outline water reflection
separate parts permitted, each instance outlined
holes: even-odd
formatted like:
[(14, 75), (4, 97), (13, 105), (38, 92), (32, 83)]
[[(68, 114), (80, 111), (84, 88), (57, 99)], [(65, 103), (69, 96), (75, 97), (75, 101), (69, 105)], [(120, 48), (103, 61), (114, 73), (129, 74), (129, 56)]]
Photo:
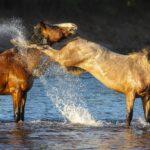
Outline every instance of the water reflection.
[[(96, 119), (100, 123), (98, 127), (91, 127), (78, 125), (74, 125), (68, 122), (65, 122), (64, 118), (46, 95), (46, 92), (39, 80), (36, 80), (32, 89), (28, 94), (27, 104), (26, 106), (25, 123), (21, 125), (15, 124), (13, 121), (12, 104), (11, 97), (1, 96), (0, 102), (1, 106), (0, 113), (0, 149), (64, 149), (120, 149), (149, 149), (150, 145), (150, 125), (144, 121), (142, 108), (141, 101), (137, 100), (135, 106), (134, 115), (134, 119), (132, 123), (132, 129), (125, 129), (125, 104), (124, 97), (111, 91), (107, 89), (98, 82), (93, 78), (85, 79), (80, 78), (81, 82), (83, 82), (85, 88), (82, 92), (89, 111)], [(48, 79), (48, 83), (54, 86), (58, 82), (53, 78)], [(88, 82), (84, 81), (88, 79)]]
[(5, 148), (10, 149), (47, 149), (104, 149), (141, 149), (141, 150), (145, 149), (149, 149), (150, 145), (149, 141), (150, 139), (150, 131), (149, 127), (145, 127), (145, 128), (137, 126), (132, 128), (128, 129), (122, 126), (110, 127), (112, 126), (104, 127), (87, 127), (79, 125), (65, 124), (67, 123), (61, 122), (39, 121), (33, 121), (35, 122), (30, 122), (20, 125), (13, 123), (0, 123), (0, 148), (3, 149)]

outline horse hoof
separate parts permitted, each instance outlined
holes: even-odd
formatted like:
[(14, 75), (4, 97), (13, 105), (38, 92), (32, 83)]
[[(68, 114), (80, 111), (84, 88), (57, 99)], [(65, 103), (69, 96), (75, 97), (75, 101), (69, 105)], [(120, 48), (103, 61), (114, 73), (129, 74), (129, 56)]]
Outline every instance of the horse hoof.
[(17, 112), (14, 116), (14, 119), (17, 124), (20, 119), (20, 116)]
[(24, 121), (22, 120), (15, 120), (15, 122), (19, 124), (23, 124)]
[(18, 123), (19, 125), (23, 125), (24, 122), (21, 120), (19, 120)]
[(130, 129), (130, 125), (126, 125), (126, 129)]
[(130, 124), (131, 126), (130, 122), (126, 122), (126, 128), (130, 128)]
[(146, 122), (150, 123), (150, 117), (148, 117), (147, 119), (146, 117)]

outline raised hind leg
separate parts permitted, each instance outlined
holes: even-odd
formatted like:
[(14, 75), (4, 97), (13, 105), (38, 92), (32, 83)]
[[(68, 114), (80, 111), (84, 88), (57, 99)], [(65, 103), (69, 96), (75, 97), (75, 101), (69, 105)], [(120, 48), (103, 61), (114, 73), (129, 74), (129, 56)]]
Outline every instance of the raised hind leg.
[(129, 127), (130, 126), (133, 115), (133, 109), (135, 98), (134, 94), (132, 93), (128, 93), (126, 96), (126, 127)]
[(21, 113), (22, 109), (21, 111), (22, 97), (23, 93), (22, 92), (20, 89), (15, 90), (12, 94), (13, 100), (14, 114), (14, 118), (15, 122), (16, 122), (20, 121), (21, 117)]
[(145, 120), (150, 123), (150, 96), (144, 96), (143, 98), (142, 96), (142, 100), (143, 108), (144, 112)]

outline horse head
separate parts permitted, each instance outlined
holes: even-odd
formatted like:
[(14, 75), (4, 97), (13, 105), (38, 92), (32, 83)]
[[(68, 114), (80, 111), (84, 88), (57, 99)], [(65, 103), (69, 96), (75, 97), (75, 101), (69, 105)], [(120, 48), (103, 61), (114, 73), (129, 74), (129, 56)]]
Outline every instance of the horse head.
[(77, 29), (77, 25), (76, 25), (73, 23), (68, 23), (52, 24), (48, 24), (42, 21), (40, 22), (36, 25), (34, 27), (34, 33), (32, 37), (33, 42), (34, 41), (37, 41), (37, 43), (47, 44), (47, 41), (50, 45), (56, 42), (58, 42), (70, 36), (71, 35), (75, 34)]
[(61, 30), (64, 34), (65, 37), (68, 37), (70, 35), (75, 34), (78, 28), (76, 24), (72, 23), (62, 23), (58, 24), (54, 24), (53, 27), (56, 28), (61, 29)]

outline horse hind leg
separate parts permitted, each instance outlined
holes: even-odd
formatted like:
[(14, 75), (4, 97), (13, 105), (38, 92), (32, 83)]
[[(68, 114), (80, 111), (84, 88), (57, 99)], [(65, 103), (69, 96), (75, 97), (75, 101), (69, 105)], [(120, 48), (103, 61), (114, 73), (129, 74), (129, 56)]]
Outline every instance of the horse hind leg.
[(126, 127), (129, 127), (131, 123), (133, 116), (133, 109), (134, 105), (135, 97), (133, 93), (130, 93), (126, 95)]
[(12, 95), (13, 99), (13, 104), (14, 114), (14, 118), (15, 122), (18, 122), (20, 119), (20, 104), (21, 94), (20, 90), (16, 90), (15, 93), (14, 91)]
[(149, 122), (150, 124), (150, 96), (146, 96), (142, 98), (142, 102), (143, 106), (144, 114), (146, 122)]
[(15, 122), (19, 122), (21, 119), (23, 122), (24, 118), (24, 108), (25, 106), (26, 94), (25, 94), (20, 90), (15, 90), (17, 91), (13, 92), (12, 97), (13, 95), (13, 100), (14, 114), (14, 118)]
[(26, 100), (27, 94), (25, 91), (22, 95), (21, 101), (20, 114), (20, 120), (24, 121), (24, 113)]

